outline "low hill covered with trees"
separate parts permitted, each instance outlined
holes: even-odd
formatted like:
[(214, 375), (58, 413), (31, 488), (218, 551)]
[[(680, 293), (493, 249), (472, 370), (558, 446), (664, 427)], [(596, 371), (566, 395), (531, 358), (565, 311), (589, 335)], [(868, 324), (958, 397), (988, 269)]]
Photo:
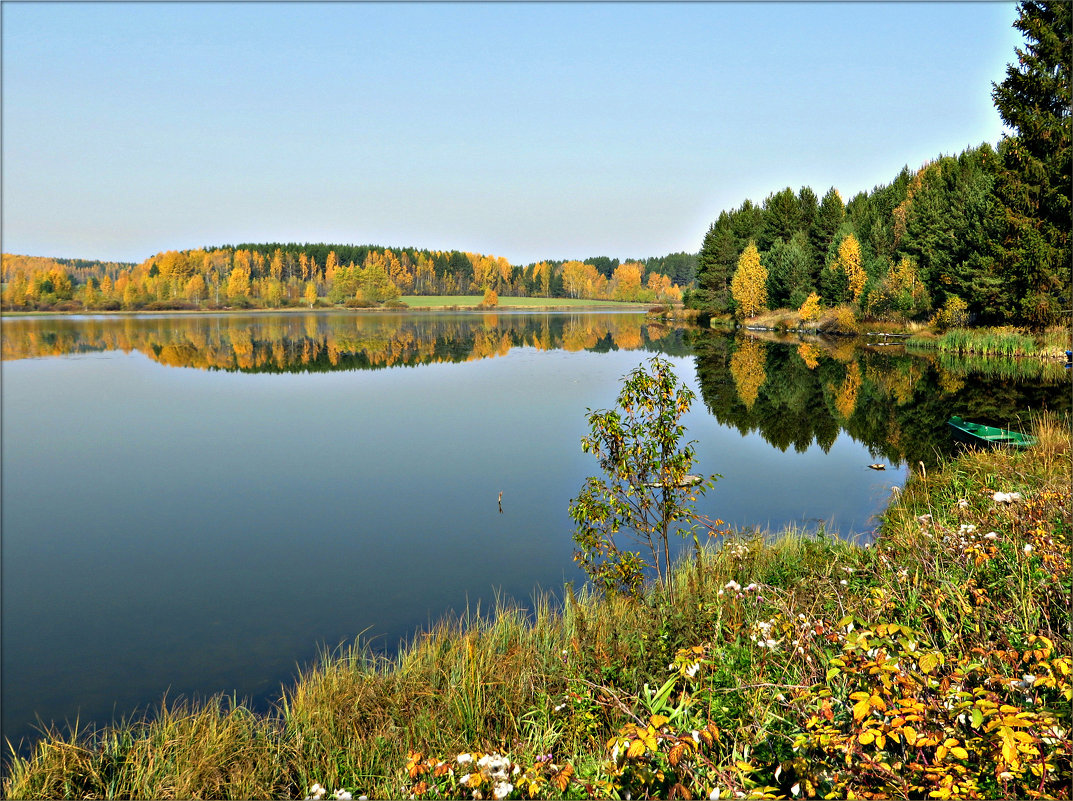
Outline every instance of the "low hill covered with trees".
[(22, 310), (112, 310), (276, 307), (325, 304), (364, 307), (395, 301), (402, 295), (451, 295), (493, 292), (499, 296), (596, 299), (641, 302), (679, 302), (682, 285), (693, 280), (697, 256), (684, 253), (634, 261), (598, 257), (584, 261), (542, 261), (519, 267), (502, 257), (464, 252), (331, 244), (249, 243), (159, 253), (136, 265), (3, 255), (4, 308)]

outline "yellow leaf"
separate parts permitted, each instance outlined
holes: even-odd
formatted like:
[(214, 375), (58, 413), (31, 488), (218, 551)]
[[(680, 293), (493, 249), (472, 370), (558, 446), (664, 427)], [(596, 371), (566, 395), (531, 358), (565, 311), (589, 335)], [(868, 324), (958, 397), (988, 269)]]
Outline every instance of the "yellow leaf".
[(858, 739), (860, 744), (865, 745), (871, 744), (875, 739), (875, 733), (870, 730), (866, 730), (859, 735)]
[(951, 755), (958, 759), (963, 760), (968, 760), (968, 753), (966, 749), (961, 747), (954, 747), (950, 749)]
[(650, 716), (650, 722), (652, 727), (658, 729), (668, 722), (669, 718), (665, 716), (659, 714)]
[(945, 745), (941, 745), (936, 748), (935, 757), (936, 762), (940, 762), (944, 760), (947, 753), (948, 753), (948, 749)]
[(686, 753), (686, 747), (680, 743), (672, 747), (668, 755), (668, 760), (672, 766), (676, 767)]
[(649, 750), (654, 752), (658, 749), (658, 745), (655, 730), (650, 728), (649, 730), (641, 733), (641, 737), (643, 740), (645, 745)]
[(886, 746), (886, 737), (882, 733), (876, 734), (876, 744), (877, 748), (882, 749)]
[(920, 670), (926, 674), (931, 674), (939, 664), (940, 656), (934, 653), (926, 653), (920, 657), (919, 662), (918, 662)]
[(564, 792), (569, 784), (574, 771), (571, 765), (565, 765), (555, 776), (552, 781), (559, 790), (560, 792)]
[(627, 757), (632, 759), (642, 756), (645, 752), (645, 744), (639, 739), (631, 742), (627, 751)]
[(1012, 767), (1016, 768), (1018, 765), (1018, 758), (1016, 742), (1013, 731), (1007, 727), (1003, 726), (999, 730), (1002, 740), (1002, 744), (1001, 751), (1003, 760)]
[(915, 744), (917, 739), (917, 735), (914, 729), (911, 726), (907, 726), (902, 729), (902, 734), (905, 738), (906, 742), (911, 746)]
[(849, 696), (851, 700), (864, 700), (869, 698), (871, 694), (864, 692), (855, 692)]
[(853, 705), (853, 712), (854, 720), (857, 721), (863, 720), (869, 713), (871, 706), (868, 699), (864, 699)]

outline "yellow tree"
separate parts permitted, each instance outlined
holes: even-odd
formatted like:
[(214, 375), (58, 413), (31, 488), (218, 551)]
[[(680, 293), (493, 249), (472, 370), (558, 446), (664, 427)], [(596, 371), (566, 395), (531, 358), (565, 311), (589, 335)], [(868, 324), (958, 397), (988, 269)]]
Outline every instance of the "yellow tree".
[(232, 270), (228, 278), (227, 287), (227, 294), (229, 298), (234, 299), (243, 298), (248, 296), (250, 292), (250, 271), (249, 267), (243, 266), (236, 266)]
[(94, 289), (92, 282), (88, 280), (84, 286), (83, 295), (83, 303), (85, 308), (87, 309), (96, 304), (97, 300), (97, 294)]
[(845, 236), (839, 246), (836, 258), (831, 264), (830, 269), (836, 272), (841, 272), (846, 276), (847, 286), (853, 301), (858, 302), (867, 280), (867, 275), (862, 266), (860, 245), (856, 237), (852, 233)]
[(761, 263), (759, 253), (754, 242), (750, 241), (739, 258), (737, 268), (731, 281), (731, 294), (737, 304), (740, 317), (749, 317), (757, 315), (766, 308), (766, 284), (768, 273)]
[(588, 296), (591, 290), (591, 282), (593, 270), (591, 266), (575, 260), (564, 262), (562, 267), (563, 285), (570, 297), (577, 298)]
[(819, 317), (821, 311), (819, 295), (815, 292), (811, 292), (801, 306), (798, 313), (801, 321), (804, 323), (810, 322)]
[(316, 285), (314, 281), (308, 281), (305, 286), (304, 297), (305, 301), (308, 303), (310, 308), (312, 309), (318, 299), (318, 295)]
[(199, 303), (202, 298), (207, 293), (207, 285), (201, 273), (195, 273), (186, 284), (184, 290), (185, 297), (195, 303)]
[(612, 277), (612, 283), (614, 287), (612, 294), (613, 299), (627, 301), (640, 299), (641, 279), (643, 272), (643, 265), (637, 262), (626, 262), (615, 268)]

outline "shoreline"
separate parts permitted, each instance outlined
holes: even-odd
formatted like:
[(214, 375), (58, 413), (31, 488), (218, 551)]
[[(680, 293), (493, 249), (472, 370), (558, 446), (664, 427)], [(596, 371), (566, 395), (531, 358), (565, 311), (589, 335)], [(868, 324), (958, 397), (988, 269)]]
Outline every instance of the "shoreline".
[(261, 308), (240, 309), (229, 307), (209, 309), (95, 310), (60, 310), (40, 311), (0, 310), (0, 318), (67, 317), (112, 317), (235, 314), (293, 314), (314, 313), (337, 314), (361, 314), (365, 313), (382, 314), (404, 314), (422, 312), (476, 312), (485, 313), (529, 311), (535, 312), (558, 311), (596, 311), (646, 313), (652, 304), (597, 302), (590, 303), (523, 305), (505, 304), (489, 307), (450, 304), (422, 306), (351, 308), (337, 306)]

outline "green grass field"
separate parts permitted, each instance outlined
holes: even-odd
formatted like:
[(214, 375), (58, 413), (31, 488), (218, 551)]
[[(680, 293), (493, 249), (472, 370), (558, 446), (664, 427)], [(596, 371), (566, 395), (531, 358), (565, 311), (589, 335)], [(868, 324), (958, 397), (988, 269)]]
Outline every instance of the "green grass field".
[[(651, 304), (625, 303), (616, 301), (561, 298), (523, 297), (504, 297), (499, 297), (499, 307), (504, 308), (516, 307), (543, 308), (580, 307), (578, 308), (608, 307), (617, 308), (646, 307)], [(399, 299), (412, 308), (437, 308), (453, 306), (470, 307), (479, 305), (483, 298), (479, 295), (471, 295), (465, 296), (454, 295), (450, 296), (404, 296)]]

